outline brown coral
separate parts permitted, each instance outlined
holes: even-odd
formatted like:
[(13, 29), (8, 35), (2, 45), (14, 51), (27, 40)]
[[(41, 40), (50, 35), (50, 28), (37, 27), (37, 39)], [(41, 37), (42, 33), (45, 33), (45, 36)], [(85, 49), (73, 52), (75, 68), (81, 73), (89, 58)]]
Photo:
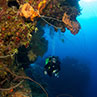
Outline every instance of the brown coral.
[(72, 21), (70, 20), (70, 16), (65, 13), (64, 14), (62, 20), (66, 26), (71, 32), (71, 33), (75, 35), (76, 34), (77, 34), (80, 28), (80, 24), (76, 21)]
[(26, 96), (24, 92), (21, 92), (17, 91), (17, 93), (16, 91), (12, 97), (28, 97), (30, 96)]
[(36, 56), (31, 50), (27, 53), (29, 54), (27, 55), (29, 59), (29, 61), (33, 61), (37, 58), (37, 54)]

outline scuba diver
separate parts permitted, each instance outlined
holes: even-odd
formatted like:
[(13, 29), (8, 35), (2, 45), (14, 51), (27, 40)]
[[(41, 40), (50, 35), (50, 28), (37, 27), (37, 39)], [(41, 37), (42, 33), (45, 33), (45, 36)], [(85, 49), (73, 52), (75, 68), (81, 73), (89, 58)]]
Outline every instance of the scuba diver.
[(61, 64), (58, 57), (54, 56), (51, 56), (45, 60), (44, 73), (46, 76), (48, 74), (50, 77), (55, 76), (55, 77), (59, 77), (60, 65)]

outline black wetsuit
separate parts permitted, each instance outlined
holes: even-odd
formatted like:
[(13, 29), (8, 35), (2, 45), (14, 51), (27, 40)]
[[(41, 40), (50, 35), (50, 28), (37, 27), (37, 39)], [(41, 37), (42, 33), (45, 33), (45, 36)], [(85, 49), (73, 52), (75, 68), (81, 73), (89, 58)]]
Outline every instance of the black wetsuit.
[(57, 74), (60, 70), (60, 61), (58, 60), (57, 59), (55, 63), (50, 60), (48, 63), (49, 64), (46, 64), (44, 68), (45, 68), (45, 72), (46, 70), (49, 76), (52, 76), (54, 70), (56, 70), (56, 72)]

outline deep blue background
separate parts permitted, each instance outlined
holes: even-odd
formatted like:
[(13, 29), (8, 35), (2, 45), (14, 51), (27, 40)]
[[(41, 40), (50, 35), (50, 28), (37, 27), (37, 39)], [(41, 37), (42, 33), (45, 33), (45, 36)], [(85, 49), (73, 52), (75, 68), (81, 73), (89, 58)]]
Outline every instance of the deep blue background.
[[(87, 64), (89, 69), (90, 69), (89, 75), (90, 79), (89, 80), (85, 80), (87, 81), (86, 84), (87, 84), (84, 88), (79, 88), (80, 84), (80, 82), (78, 86), (74, 86), (78, 88), (78, 90), (73, 91), (75, 92), (73, 96), (76, 97), (97, 97), (97, 10), (97, 1), (93, 0), (91, 0), (96, 2), (88, 2), (80, 1), (80, 5), (82, 10), (82, 14), (76, 19), (80, 22), (81, 26), (81, 29), (77, 35), (75, 35), (75, 36), (70, 33), (71, 32), (67, 30), (63, 35), (60, 31), (60, 30), (56, 33), (53, 28), (47, 25), (44, 28), (45, 33), (44, 37), (48, 40), (49, 44), (48, 46), (48, 50), (47, 52), (42, 59), (42, 64), (43, 62), (44, 64), (45, 57), (47, 57), (51, 55), (59, 56), (61, 61), (67, 56), (71, 57), (70, 58), (74, 57), (73, 58), (77, 59), (80, 63)], [(49, 87), (49, 95), (52, 97), (54, 97), (59, 94), (64, 93), (69, 93), (72, 94), (72, 92), (70, 93), (70, 89), (65, 88), (66, 76), (69, 76), (65, 74), (65, 71), (61, 71), (60, 77), (58, 78), (52, 78), (48, 77), (44, 80), (48, 83)], [(66, 96), (60, 96), (63, 97), (68, 97)], [(60, 67), (64, 68), (64, 66), (62, 66)], [(76, 82), (75, 85), (76, 85), (77, 82), (75, 81)], [(78, 79), (78, 77), (75, 78)], [(70, 84), (71, 83), (67, 84), (70, 85)], [(81, 68), (80, 66), (79, 68)], [(61, 69), (63, 70), (65, 69)], [(69, 80), (68, 78), (67, 80)], [(82, 91), (80, 90), (82, 89)], [(73, 77), (72, 78), (73, 80)], [(83, 78), (84, 80), (84, 77)], [(71, 84), (72, 86), (72, 83)]]

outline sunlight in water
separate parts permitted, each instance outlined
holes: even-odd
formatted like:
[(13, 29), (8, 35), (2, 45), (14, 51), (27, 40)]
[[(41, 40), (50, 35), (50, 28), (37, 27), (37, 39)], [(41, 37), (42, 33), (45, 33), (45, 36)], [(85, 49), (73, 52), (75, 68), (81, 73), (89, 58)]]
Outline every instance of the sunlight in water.
[(82, 16), (80, 16), (84, 18), (97, 17), (97, 10), (96, 12), (97, 8), (97, 0), (80, 0), (80, 2), (79, 3), (82, 10), (82, 12), (81, 10)]
[(81, 1), (88, 2), (93, 2), (97, 1), (97, 0), (83, 0)]

